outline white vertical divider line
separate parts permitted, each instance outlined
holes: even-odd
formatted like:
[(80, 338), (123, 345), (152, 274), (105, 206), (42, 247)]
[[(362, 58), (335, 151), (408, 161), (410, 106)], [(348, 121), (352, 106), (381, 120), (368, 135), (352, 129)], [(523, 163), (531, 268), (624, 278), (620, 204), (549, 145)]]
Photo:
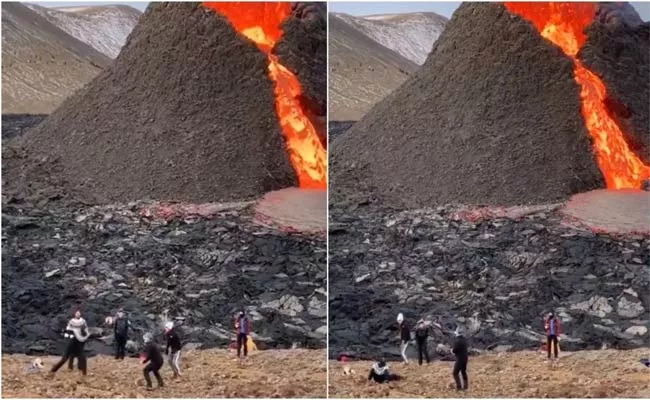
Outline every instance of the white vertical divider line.
[(329, 262), (329, 200), (330, 168), (329, 159), (330, 155), (329, 136), (329, 119), (330, 105), (329, 98), (330, 90), (329, 92), (330, 78), (329, 74), (330, 68), (329, 63), (330, 59), (329, 32), (329, 11), (330, 3), (326, 0), (326, 42), (327, 46), (326, 61), (327, 68), (326, 87), (326, 132), (327, 166), (326, 205), (326, 269), (326, 306), (326, 324), (327, 328), (326, 341), (326, 353), (325, 357), (326, 367), (326, 397), (330, 398), (329, 389), (330, 372), (329, 363), (329, 338), (330, 332), (329, 303), (330, 299)]

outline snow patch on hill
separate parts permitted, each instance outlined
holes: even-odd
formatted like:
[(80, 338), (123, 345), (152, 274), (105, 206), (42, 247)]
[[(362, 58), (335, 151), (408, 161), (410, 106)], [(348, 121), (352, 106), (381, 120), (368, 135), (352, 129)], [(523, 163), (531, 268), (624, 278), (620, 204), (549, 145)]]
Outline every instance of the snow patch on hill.
[(431, 50), (434, 42), (438, 39), (448, 21), (446, 18), (431, 12), (418, 12), (419, 13), (373, 15), (358, 17), (340, 13), (336, 13), (337, 16), (375, 41), (420, 65), (423, 64)]
[(90, 7), (73, 7), (60, 9), (48, 8), (27, 3), (27, 6), (73, 37), (89, 45), (111, 58), (117, 57), (128, 36), (137, 23), (141, 12), (134, 8), (122, 5), (114, 5)]

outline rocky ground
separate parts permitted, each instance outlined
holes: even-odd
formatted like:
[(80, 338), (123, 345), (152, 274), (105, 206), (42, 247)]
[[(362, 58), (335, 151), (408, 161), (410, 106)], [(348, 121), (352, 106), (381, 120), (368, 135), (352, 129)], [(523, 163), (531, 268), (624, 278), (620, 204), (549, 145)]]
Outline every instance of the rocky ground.
[[(540, 397), (545, 398), (648, 398), (650, 394), (650, 370), (639, 362), (639, 358), (647, 358), (650, 354), (649, 348), (627, 351), (584, 351), (572, 353), (563, 353), (558, 367), (550, 368), (542, 354), (531, 352), (488, 354), (470, 358), (468, 370), (470, 390), (466, 392), (456, 392), (451, 374), (453, 364), (437, 361), (428, 366), (406, 365), (399, 363), (389, 363), (391, 371), (405, 377), (403, 381), (380, 385), (367, 383), (367, 373), (371, 367), (371, 362), (330, 363), (329, 394), (334, 397), (355, 397), (376, 398), (380, 397), (403, 398), (479, 397), (494, 398)], [(351, 375), (343, 375), (343, 368), (346, 364), (356, 372)]]
[[(166, 364), (161, 371), (166, 387), (149, 392), (144, 389), (145, 384), (141, 372), (142, 366), (136, 358), (117, 361), (110, 357), (100, 356), (89, 359), (89, 375), (83, 380), (77, 371), (69, 372), (64, 366), (53, 379), (47, 379), (47, 372), (31, 373), (24, 370), (34, 358), (21, 355), (2, 355), (2, 365), (3, 397), (10, 398), (79, 398), (141, 398), (145, 397), (158, 398), (256, 397), (281, 397), (324, 398), (326, 390), (326, 368), (324, 350), (313, 350), (263, 351), (252, 354), (247, 365), (240, 366), (231, 353), (221, 350), (183, 352), (181, 366), (184, 373), (180, 380), (173, 380), (170, 368)], [(45, 368), (49, 369), (58, 358), (48, 357), (43, 359)]]
[(191, 347), (209, 347), (227, 344), (231, 339), (231, 321), (235, 311), (245, 306), (252, 317), (252, 336), (260, 348), (288, 348), (296, 344), (302, 347), (323, 348), (326, 340), (326, 242), (323, 236), (284, 232), (263, 227), (254, 222), (251, 202), (205, 206), (212, 212), (200, 215), (191, 207), (168, 207), (158, 204), (131, 204), (96, 207), (61, 200), (20, 198), (3, 193), (2, 236), (2, 353), (59, 354), (63, 346), (61, 332), (74, 307), (80, 306), (96, 337), (87, 346), (89, 353), (108, 353), (113, 342), (112, 335), (102, 328), (104, 318), (123, 306), (128, 312), (139, 334), (145, 331), (159, 332), (163, 320), (175, 318), (183, 324), (183, 331)]
[(468, 330), (471, 347), (478, 351), (487, 349), (516, 350), (536, 348), (542, 339), (544, 314), (553, 309), (562, 320), (562, 346), (565, 350), (598, 349), (603, 347), (632, 348), (647, 345), (650, 302), (647, 296), (650, 288), (650, 237), (638, 235), (619, 236), (596, 233), (570, 225), (557, 206), (503, 209), (463, 209), (444, 207), (429, 210), (399, 211), (375, 206), (369, 198), (330, 205), (329, 248), (329, 278), (330, 358), (344, 354), (365, 358), (385, 357), (396, 360), (399, 356), (396, 314), (401, 311), (412, 324), (422, 316), (437, 325), (431, 338), (430, 349), (443, 348), (452, 341), (451, 331), (459, 324)]

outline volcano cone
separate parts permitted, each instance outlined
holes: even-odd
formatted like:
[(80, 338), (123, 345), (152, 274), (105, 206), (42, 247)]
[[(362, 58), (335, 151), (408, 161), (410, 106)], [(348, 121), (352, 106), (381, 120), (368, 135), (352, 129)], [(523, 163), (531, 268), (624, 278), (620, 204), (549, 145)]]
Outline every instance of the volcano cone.
[(424, 64), (408, 81), (378, 104), (358, 123), (333, 143), (330, 159), (332, 198), (341, 200), (361, 190), (391, 205), (419, 207), (450, 203), (489, 204), (505, 205), (539, 203), (567, 199), (571, 194), (605, 187), (605, 181), (595, 157), (591, 139), (581, 112), (581, 92), (574, 76), (574, 62), (561, 49), (542, 37), (530, 22), (506, 10), (500, 3), (464, 3), (456, 11)]
[(297, 185), (296, 177), (289, 162), (282, 134), (274, 106), (273, 84), (268, 78), (266, 57), (254, 44), (235, 31), (226, 18), (196, 3), (152, 3), (141, 18), (114, 64), (89, 84), (70, 98), (43, 123), (24, 137), (26, 148), (56, 157), (63, 166), (69, 181), (100, 201), (127, 201), (139, 199), (190, 201), (220, 201), (249, 198), (273, 190)]

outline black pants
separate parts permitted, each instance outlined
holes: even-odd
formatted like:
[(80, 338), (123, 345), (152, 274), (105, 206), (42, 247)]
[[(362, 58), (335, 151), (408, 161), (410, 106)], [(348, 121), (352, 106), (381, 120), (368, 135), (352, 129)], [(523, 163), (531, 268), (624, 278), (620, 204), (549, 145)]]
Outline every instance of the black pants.
[(73, 359), (76, 357), (78, 360), (78, 367), (84, 376), (87, 374), (87, 369), (86, 358), (84, 352), (84, 342), (80, 342), (75, 339), (70, 339), (64, 353), (63, 357), (52, 367), (51, 372), (56, 373), (68, 360), (68, 366), (71, 370), (73, 367)]
[(239, 333), (237, 337), (237, 356), (240, 358), (242, 346), (243, 348), (243, 352), (244, 356), (247, 356), (248, 351), (247, 344), (247, 335), (244, 333)]
[(116, 351), (115, 358), (118, 359), (124, 359), (126, 350), (125, 349), (127, 341), (127, 337), (123, 335), (116, 335), (115, 337), (116, 347)]
[(430, 362), (429, 355), (427, 347), (427, 339), (426, 337), (422, 338), (416, 337), (416, 341), (418, 354), (418, 359), (419, 365), (422, 365), (423, 361), (423, 356), (426, 361), (427, 364), (431, 363)]
[[(453, 370), (453, 375), (456, 385), (456, 390), (464, 389), (468, 389), (467, 365), (467, 359), (460, 359), (455, 362)], [(462, 386), (460, 378), (462, 375)]]
[(143, 370), (143, 374), (147, 384), (147, 388), (152, 388), (152, 382), (149, 373), (152, 371), (158, 383), (158, 387), (163, 387), (164, 385), (161, 375), (159, 374), (159, 370), (162, 366), (162, 364), (155, 364), (152, 362), (148, 363)]
[(553, 345), (553, 353), (555, 358), (558, 358), (558, 343), (557, 336), (555, 335), (548, 335), (547, 338), (547, 353), (549, 360), (551, 357), (551, 349)]

